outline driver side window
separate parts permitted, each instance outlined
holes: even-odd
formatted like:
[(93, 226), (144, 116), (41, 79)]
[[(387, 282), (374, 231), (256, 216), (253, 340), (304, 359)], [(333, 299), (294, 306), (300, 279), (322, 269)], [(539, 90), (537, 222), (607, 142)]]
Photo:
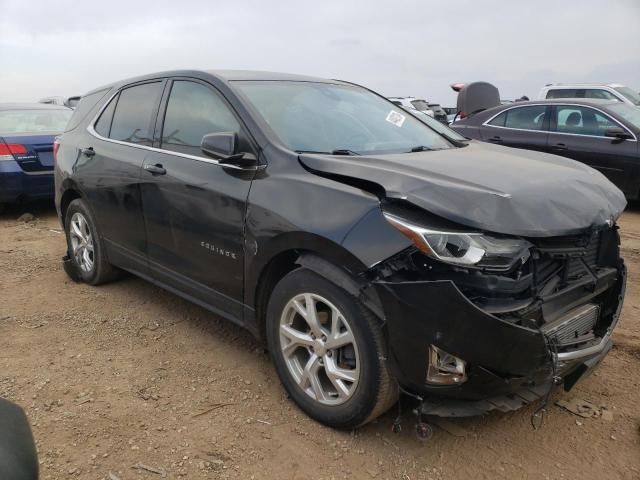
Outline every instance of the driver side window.
[(204, 156), (200, 148), (201, 141), (204, 135), (212, 133), (233, 132), (240, 134), (241, 127), (238, 121), (224, 100), (212, 89), (202, 84), (191, 81), (179, 80), (173, 82), (167, 106), (162, 130), (161, 147), (163, 149), (199, 156)]

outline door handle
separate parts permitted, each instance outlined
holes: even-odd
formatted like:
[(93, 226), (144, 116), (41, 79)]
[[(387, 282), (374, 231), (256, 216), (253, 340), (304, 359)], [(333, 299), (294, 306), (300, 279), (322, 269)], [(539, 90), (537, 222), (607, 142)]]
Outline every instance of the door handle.
[(93, 148), (92, 147), (88, 147), (81, 150), (81, 153), (86, 156), (89, 157), (91, 157), (95, 155), (95, 152)]
[(162, 175), (166, 174), (166, 169), (160, 164), (145, 164), (143, 168), (144, 168), (144, 170), (154, 175)]
[(568, 150), (568, 147), (563, 143), (560, 143), (553, 145), (551, 148), (556, 151), (563, 151)]
[(502, 143), (503, 141), (500, 136), (497, 136), (497, 135), (493, 137), (488, 139), (488, 141), (495, 143)]

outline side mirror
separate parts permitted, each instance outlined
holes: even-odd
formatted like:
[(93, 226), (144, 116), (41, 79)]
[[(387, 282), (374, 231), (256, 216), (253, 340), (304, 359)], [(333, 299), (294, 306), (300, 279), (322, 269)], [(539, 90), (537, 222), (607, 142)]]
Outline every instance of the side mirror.
[(615, 127), (605, 130), (605, 136), (613, 138), (622, 141), (628, 139), (632, 139), (633, 137), (629, 132), (619, 127)]
[(217, 160), (220, 164), (228, 166), (233, 166), (244, 169), (256, 166), (257, 162), (255, 156), (249, 153), (237, 152), (237, 147), (238, 141), (237, 134), (233, 132), (221, 132), (204, 135), (201, 142), (201, 150), (207, 155)]
[(35, 444), (27, 418), (23, 410), (18, 406), (4, 399), (0, 399), (0, 478), (16, 480), (38, 480), (38, 462)]
[(201, 143), (201, 150), (207, 155), (217, 159), (232, 157), (237, 152), (235, 152), (237, 140), (237, 135), (232, 132), (221, 132), (219, 133), (212, 133), (203, 136)]

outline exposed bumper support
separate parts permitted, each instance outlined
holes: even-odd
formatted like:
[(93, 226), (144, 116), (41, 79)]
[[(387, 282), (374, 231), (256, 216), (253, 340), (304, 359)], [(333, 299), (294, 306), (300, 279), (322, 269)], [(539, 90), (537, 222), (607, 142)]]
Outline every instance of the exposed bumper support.
[[(421, 409), (424, 415), (453, 416), (473, 416), (494, 410), (505, 411), (514, 410), (540, 399), (553, 387), (554, 375), (560, 378), (554, 383), (563, 383), (566, 391), (591, 371), (607, 354), (612, 347), (611, 334), (618, 320), (623, 302), (626, 282), (626, 271), (624, 265), (620, 260), (616, 276), (600, 288), (582, 290), (581, 302), (587, 303), (599, 299), (607, 316), (597, 344), (571, 351), (552, 351), (549, 342), (542, 330), (522, 327), (490, 314), (469, 301), (451, 281), (379, 281), (375, 283), (384, 307), (389, 343), (389, 363), (403, 388), (425, 399)], [(464, 384), (447, 386), (431, 385), (426, 382), (427, 352), (430, 343), (465, 360), (469, 364), (468, 379)], [(556, 304), (562, 312), (566, 308), (566, 302)], [(577, 300), (572, 298), (569, 304), (573, 309)]]
[(598, 344), (585, 348), (569, 352), (563, 352), (555, 354), (554, 355), (557, 362), (569, 362), (586, 359), (601, 354), (604, 350), (609, 350), (612, 344), (611, 338), (608, 333)]

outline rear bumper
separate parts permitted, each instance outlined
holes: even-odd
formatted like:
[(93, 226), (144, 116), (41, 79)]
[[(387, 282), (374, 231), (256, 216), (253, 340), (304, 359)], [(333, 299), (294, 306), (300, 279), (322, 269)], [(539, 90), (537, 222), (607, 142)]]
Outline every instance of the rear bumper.
[(54, 188), (53, 171), (48, 171), (27, 173), (23, 171), (17, 163), (13, 161), (0, 161), (0, 203), (10, 203), (24, 198), (28, 199), (53, 198), (54, 192)]
[[(606, 298), (613, 315), (607, 330), (588, 347), (568, 352), (552, 352), (543, 331), (520, 326), (487, 313), (468, 300), (451, 281), (379, 282), (377, 287), (385, 312), (389, 345), (389, 366), (404, 389), (423, 398), (423, 413), (442, 416), (462, 416), (475, 415), (494, 410), (508, 411), (521, 407), (538, 399), (548, 391), (552, 383), (562, 384), (569, 389), (589, 372), (606, 356), (612, 345), (610, 335), (618, 320), (625, 290), (626, 272), (621, 261), (616, 278), (603, 278), (599, 289), (583, 289), (580, 300), (583, 304), (590, 303), (597, 294), (599, 299)], [(431, 385), (426, 383), (429, 344), (459, 357), (467, 362), (467, 381), (459, 385)], [(553, 383), (554, 371), (557, 378)]]

